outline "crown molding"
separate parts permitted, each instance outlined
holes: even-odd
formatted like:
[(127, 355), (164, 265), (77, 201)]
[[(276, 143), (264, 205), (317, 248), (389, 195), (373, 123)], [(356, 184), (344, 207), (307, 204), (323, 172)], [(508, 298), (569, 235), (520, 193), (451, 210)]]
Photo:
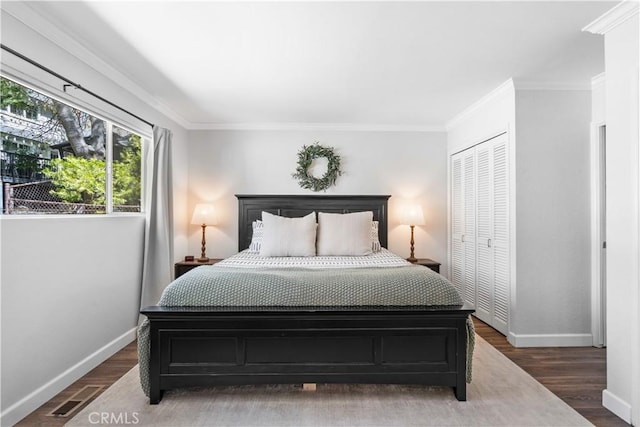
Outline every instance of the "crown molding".
[(461, 122), (465, 120), (485, 105), (493, 101), (494, 99), (503, 95), (509, 91), (524, 90), (551, 91), (590, 91), (594, 83), (594, 78), (601, 76), (604, 80), (604, 73), (593, 78), (591, 82), (580, 83), (572, 82), (545, 82), (525, 81), (510, 79), (471, 105), (446, 123), (445, 128), (449, 130), (456, 126)]
[(448, 131), (470, 117), (478, 110), (495, 99), (515, 89), (514, 83), (513, 79), (510, 78), (499, 86), (475, 102), (445, 123), (445, 129)]
[(205, 130), (260, 131), (337, 131), (360, 132), (445, 132), (446, 128), (441, 125), (391, 125), (369, 124), (345, 123), (190, 123), (188, 129), (191, 130)]
[(640, 7), (638, 0), (625, 0), (608, 11), (583, 28), (582, 31), (603, 35), (635, 16), (638, 15)]
[(516, 90), (534, 90), (557, 91), (586, 91), (591, 90), (591, 83), (589, 82), (582, 83), (570, 82), (546, 82), (524, 81), (517, 81), (513, 83)]
[(605, 84), (606, 80), (606, 76), (605, 72), (602, 73), (597, 75), (591, 78), (591, 88), (604, 84)]
[(3, 2), (2, 11), (10, 15), (35, 32), (47, 39), (60, 48), (115, 84), (125, 89), (137, 98), (165, 116), (171, 119), (183, 127), (188, 128), (190, 122), (174, 110), (159, 101), (131, 79), (119, 71), (89, 50), (68, 33), (47, 19), (34, 5), (27, 2)]

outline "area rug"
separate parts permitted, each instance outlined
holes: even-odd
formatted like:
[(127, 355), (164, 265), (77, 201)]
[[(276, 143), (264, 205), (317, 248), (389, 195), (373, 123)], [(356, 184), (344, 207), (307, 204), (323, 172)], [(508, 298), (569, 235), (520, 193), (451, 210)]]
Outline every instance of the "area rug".
[(467, 386), (467, 402), (457, 401), (450, 387), (440, 387), (412, 385), (318, 384), (316, 391), (303, 391), (300, 385), (231, 386), (171, 391), (165, 393), (159, 405), (150, 405), (140, 389), (137, 366), (129, 372), (69, 421), (66, 426), (124, 425), (181, 427), (214, 426), (546, 426), (584, 426), (593, 425), (480, 337), (476, 336), (476, 348), (474, 354), (473, 382)]

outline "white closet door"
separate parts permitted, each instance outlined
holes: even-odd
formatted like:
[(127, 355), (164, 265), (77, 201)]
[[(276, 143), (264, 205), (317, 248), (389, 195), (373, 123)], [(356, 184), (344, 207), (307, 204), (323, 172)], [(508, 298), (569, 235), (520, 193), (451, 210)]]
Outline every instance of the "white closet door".
[(509, 235), (509, 170), (507, 135), (505, 134), (477, 146), (477, 240), (476, 244), (477, 256), (476, 270), (477, 278), (477, 316), (504, 334), (508, 333), (510, 280)]
[(464, 212), (464, 231), (463, 235), (464, 265), (464, 282), (462, 295), (466, 303), (474, 307), (476, 306), (476, 172), (475, 149), (464, 151), (463, 162)]
[(476, 279), (477, 293), (476, 316), (487, 323), (492, 325), (493, 311), (493, 252), (491, 246), (491, 241), (493, 229), (493, 204), (492, 165), (491, 144), (487, 142), (479, 145), (476, 150), (477, 160), (477, 171), (476, 192), (477, 196), (476, 211), (476, 255), (477, 259), (476, 268)]
[(475, 273), (475, 149), (469, 149), (452, 156), (451, 165), (452, 242), (452, 282), (466, 303), (474, 307), (476, 302)]
[(492, 244), (493, 248), (494, 288), (493, 327), (504, 334), (508, 333), (509, 305), (510, 284), (509, 211), (509, 174), (508, 147), (506, 134), (495, 139), (492, 149), (493, 159), (493, 235)]
[(464, 198), (463, 175), (463, 156), (459, 153), (451, 157), (451, 225), (452, 229), (451, 246), (451, 280), (457, 291), (463, 296), (465, 278), (464, 277), (465, 271), (463, 233), (464, 235)]

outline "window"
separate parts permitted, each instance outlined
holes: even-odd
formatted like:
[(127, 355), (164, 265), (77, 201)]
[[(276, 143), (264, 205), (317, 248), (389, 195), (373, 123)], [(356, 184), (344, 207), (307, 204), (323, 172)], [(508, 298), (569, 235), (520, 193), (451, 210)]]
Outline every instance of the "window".
[(111, 122), (65, 104), (8, 79), (0, 78), (0, 154), (2, 181), (2, 214), (99, 214), (117, 212), (141, 212), (141, 169), (142, 137)]

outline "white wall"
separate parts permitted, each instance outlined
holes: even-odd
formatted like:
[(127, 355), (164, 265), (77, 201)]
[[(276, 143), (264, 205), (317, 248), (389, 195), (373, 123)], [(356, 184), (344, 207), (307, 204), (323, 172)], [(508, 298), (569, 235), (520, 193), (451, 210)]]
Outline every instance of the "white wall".
[(57, 217), (51, 218), (2, 217), (2, 273), (2, 383), (3, 425), (12, 424), (35, 408), (23, 407), (24, 402), (51, 393), (64, 384), (69, 385), (77, 375), (67, 375), (68, 371), (89, 369), (135, 338), (134, 328), (137, 322), (142, 260), (141, 252), (144, 229), (144, 216), (116, 216)]
[[(313, 194), (308, 190), (302, 190), (290, 175), (295, 171), (298, 151), (304, 146), (319, 141), (322, 145), (334, 147), (336, 154), (341, 155), (343, 175), (325, 194), (390, 194), (389, 207), (389, 249), (404, 257), (409, 255), (409, 227), (398, 224), (398, 211), (405, 202), (415, 200), (423, 206), (426, 225), (415, 227), (416, 257), (430, 258), (442, 262), (446, 271), (446, 136), (444, 132), (376, 132), (354, 131), (301, 131), (190, 131), (189, 157), (190, 209), (199, 201), (213, 201), (219, 209), (219, 226), (207, 228), (207, 254), (211, 257), (225, 257), (237, 252), (237, 200), (233, 194)], [(198, 226), (192, 226), (189, 243), (189, 254), (200, 254), (200, 234)]]
[(606, 80), (606, 74), (602, 73), (592, 78), (591, 93), (592, 93), (591, 110), (591, 120), (593, 124), (604, 124), (606, 119), (606, 88), (605, 84)]
[(470, 147), (506, 131), (513, 133), (515, 129), (515, 90), (513, 80), (508, 80), (461, 113), (447, 124), (448, 153), (450, 155)]
[[(142, 216), (114, 217), (0, 218), (2, 314), (0, 318), (1, 337), (0, 365), (2, 370), (0, 425), (12, 425), (135, 338), (133, 330), (137, 322), (141, 268), (144, 220)], [(2, 42), (8, 46), (151, 122), (174, 131), (174, 197), (176, 254), (184, 252), (187, 246), (187, 133), (176, 122), (162, 115), (121, 85), (104, 76), (90, 52), (84, 52), (75, 40), (70, 40), (39, 16), (31, 14), (24, 3), (2, 4)], [(2, 72), (81, 107), (90, 105), (92, 111), (137, 130), (144, 124), (78, 91), (62, 92), (62, 82), (3, 51), (2, 56)], [(74, 55), (53, 42), (72, 49)], [(93, 59), (91, 67), (84, 62)]]
[(640, 357), (640, 321), (639, 317), (640, 305), (639, 244), (639, 184), (640, 168), (638, 126), (638, 92), (639, 34), (637, 4), (635, 16), (605, 33), (606, 111), (607, 137), (606, 165), (607, 195), (607, 295), (607, 387), (603, 396), (604, 405), (629, 423), (633, 420), (634, 425), (640, 425)]
[(587, 90), (519, 90), (516, 84), (516, 174), (517, 296), (518, 306), (511, 316), (511, 331), (520, 345), (541, 345), (536, 343), (563, 334), (564, 345), (591, 345), (590, 302), (590, 144), (591, 92)]

